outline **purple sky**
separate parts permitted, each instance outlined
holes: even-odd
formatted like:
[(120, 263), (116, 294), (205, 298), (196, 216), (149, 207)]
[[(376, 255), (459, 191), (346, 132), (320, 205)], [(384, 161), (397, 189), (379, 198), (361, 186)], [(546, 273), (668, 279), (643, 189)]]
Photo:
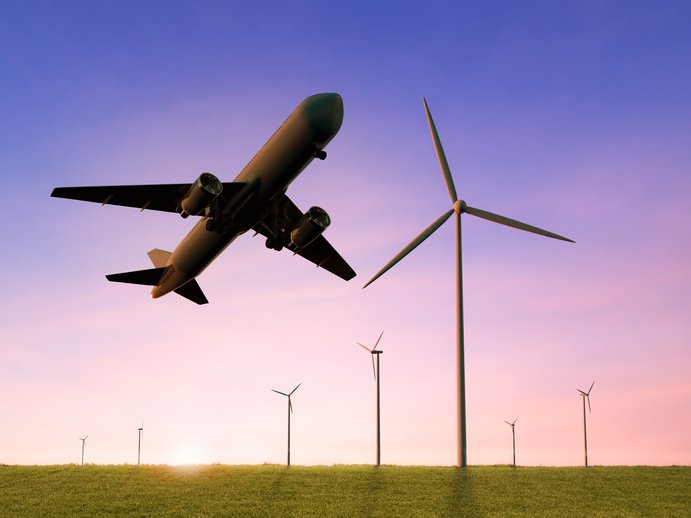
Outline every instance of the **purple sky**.
[[(589, 459), (592, 464), (691, 464), (691, 98), (691, 9), (687, 2), (556, 2), (399, 3), (396, 8), (358, 1), (327, 8), (323, 2), (271, 3), (256, 8), (223, 2), (24, 2), (4, 3), (0, 17), (0, 161), (5, 196), (0, 263), (5, 276), (0, 298), (0, 464), (39, 464), (79, 462), (80, 437), (87, 433), (86, 462), (136, 463), (137, 427), (144, 421), (143, 462), (281, 463), (285, 458), (285, 399), (270, 390), (287, 391), (302, 382), (294, 397), (292, 461), (298, 464), (369, 463), (374, 461), (374, 386), (369, 357), (354, 342), (372, 343), (382, 330), (382, 463), (451, 465), (455, 462), (454, 349), (454, 234), (451, 222), (365, 291), (361, 286), (425, 226), (450, 207), (420, 99), (427, 96), (461, 197), (470, 204), (570, 236), (577, 244), (559, 242), (463, 216), (469, 464), (491, 464), (511, 461), (511, 430), (503, 421), (516, 419), (517, 463), (529, 465), (576, 465), (582, 463), (582, 407), (578, 392), (595, 380), (588, 425)], [(201, 308), (173, 294), (152, 302), (147, 288), (107, 283), (104, 274), (151, 267), (145, 252), (153, 248), (173, 249), (194, 223), (172, 215), (49, 198), (55, 186), (190, 182), (207, 170), (230, 182), (304, 96), (329, 90), (342, 94), (346, 117), (323, 162), (313, 163), (292, 185), (289, 194), (299, 207), (323, 206), (333, 218), (327, 237), (359, 274), (348, 284), (291, 254), (267, 251), (261, 237), (242, 236), (198, 280), (211, 303)]]

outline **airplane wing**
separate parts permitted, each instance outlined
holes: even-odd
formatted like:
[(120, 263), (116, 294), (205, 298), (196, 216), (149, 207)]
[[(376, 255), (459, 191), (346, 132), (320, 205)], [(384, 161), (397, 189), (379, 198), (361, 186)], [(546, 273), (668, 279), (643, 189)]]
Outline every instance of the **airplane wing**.
[(274, 213), (269, 215), (252, 229), (268, 238), (275, 236), (278, 232), (271, 225), (271, 220), (280, 220), (280, 230), (286, 237), (284, 243), (285, 247), (305, 259), (345, 280), (355, 277), (356, 273), (325, 238), (321, 235), (307, 246), (302, 248), (296, 248), (290, 243), (290, 239), (284, 230), (294, 228), (304, 214), (297, 207), (285, 194), (278, 204)]
[[(184, 184), (132, 185), (79, 187), (57, 187), (52, 192), (50, 196), (54, 197), (99, 203), (103, 205), (108, 204), (168, 212), (175, 212), (182, 197), (187, 193), (192, 183)], [(240, 182), (223, 183), (222, 197), (229, 199), (245, 184)]]

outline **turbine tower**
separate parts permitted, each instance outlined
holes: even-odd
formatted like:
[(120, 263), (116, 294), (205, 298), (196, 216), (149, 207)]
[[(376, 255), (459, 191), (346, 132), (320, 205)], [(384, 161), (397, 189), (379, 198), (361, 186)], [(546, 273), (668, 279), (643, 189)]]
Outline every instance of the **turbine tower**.
[(137, 430), (138, 430), (138, 466), (140, 465), (140, 461), (141, 443), (143, 432), (144, 427), (143, 426), (143, 421), (142, 424)]
[(515, 424), (517, 421), (517, 419), (510, 423), (508, 421), (504, 421), (507, 425), (511, 426), (512, 430), (513, 442), (513, 467), (517, 466), (516, 465), (516, 458), (515, 454), (516, 450), (515, 443)]
[(83, 467), (84, 463), (84, 458), (85, 444), (87, 437), (88, 439), (88, 433), (86, 436), (82, 438), (77, 438), (82, 441), (81, 456), (81, 464)]
[(590, 398), (589, 400), (590, 393), (594, 385), (594, 380), (587, 392), (577, 389), (581, 396), (583, 401), (583, 410), (584, 432), (584, 436), (585, 458), (585, 466), (588, 466), (587, 441), (586, 416), (585, 408), (586, 398), (588, 402), (588, 409), (591, 413)]
[(452, 204), (452, 208), (447, 211), (424, 230), (376, 274), (370, 280), (363, 288), (372, 283), (407, 255), (432, 234), (453, 215), (455, 215), (456, 229), (456, 279), (457, 319), (456, 364), (457, 374), (456, 379), (457, 391), (457, 466), (462, 467), (467, 467), (466, 439), (465, 378), (463, 309), (462, 264), (461, 214), (465, 213), (497, 223), (560, 240), (574, 242), (570, 239), (512, 219), (476, 208), (467, 205), (465, 201), (458, 198), (449, 167), (435, 126), (424, 96), (423, 103), (437, 156)]
[(271, 390), (277, 393), (286, 396), (288, 399), (288, 429), (287, 452), (287, 465), (290, 466), (290, 427), (291, 415), (293, 411), (292, 406), (291, 397), (294, 392), (301, 386), (300, 382), (291, 392), (287, 394), (273, 389)]
[[(381, 461), (380, 450), (380, 384), (379, 355), (384, 352), (376, 349), (383, 335), (383, 330), (372, 349), (358, 342), (357, 344), (366, 350), (371, 353), (372, 365), (374, 377), (376, 384), (376, 465), (379, 466)], [(376, 370), (375, 367), (375, 355), (376, 357)]]

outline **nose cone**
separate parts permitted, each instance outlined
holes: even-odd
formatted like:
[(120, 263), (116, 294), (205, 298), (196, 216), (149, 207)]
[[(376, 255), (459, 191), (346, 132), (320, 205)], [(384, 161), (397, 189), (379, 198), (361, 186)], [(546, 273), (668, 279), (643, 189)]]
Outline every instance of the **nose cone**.
[(327, 142), (338, 132), (342, 124), (344, 111), (343, 105), (343, 101), (340, 95), (336, 93), (324, 93), (311, 96), (304, 100), (302, 104), (303, 111), (311, 127), (319, 138)]

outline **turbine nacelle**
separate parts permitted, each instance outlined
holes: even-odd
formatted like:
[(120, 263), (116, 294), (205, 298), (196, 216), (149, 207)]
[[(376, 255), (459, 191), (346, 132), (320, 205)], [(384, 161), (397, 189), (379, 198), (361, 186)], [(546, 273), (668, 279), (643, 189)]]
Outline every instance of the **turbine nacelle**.
[(465, 208), (466, 210), (467, 205), (465, 201), (459, 199), (454, 202), (453, 208), (455, 213), (460, 215), (462, 213), (466, 212)]

